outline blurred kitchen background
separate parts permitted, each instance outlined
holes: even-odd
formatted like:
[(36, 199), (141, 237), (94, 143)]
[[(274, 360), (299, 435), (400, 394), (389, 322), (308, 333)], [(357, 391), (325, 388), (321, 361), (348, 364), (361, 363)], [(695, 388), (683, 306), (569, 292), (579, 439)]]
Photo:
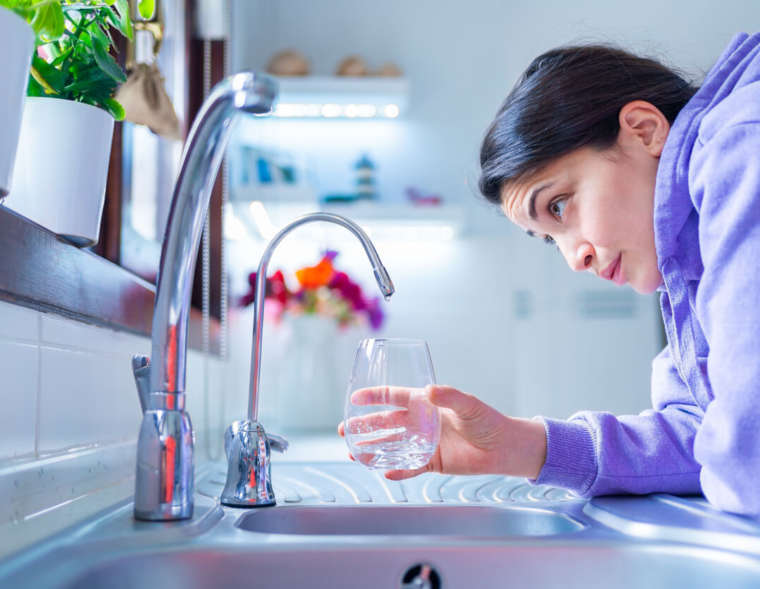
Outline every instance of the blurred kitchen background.
[[(268, 429), (283, 432), (332, 430), (339, 421), (356, 344), (361, 337), (410, 337), (428, 340), (438, 381), (471, 393), (508, 415), (566, 417), (580, 408), (634, 413), (649, 407), (650, 361), (664, 345), (657, 300), (569, 270), (557, 250), (523, 234), (477, 194), (478, 152), (483, 133), (511, 86), (533, 57), (554, 46), (575, 42), (612, 42), (663, 60), (699, 82), (736, 31), (755, 30), (760, 8), (756, 0), (716, 2), (705, 0), (614, 2), (600, 0), (517, 2), (474, 0), (466, 3), (436, 0), (329, 0), (237, 0), (200, 2), (196, 17), (207, 71), (273, 70), (304, 75), (283, 77), (276, 116), (241, 119), (230, 144), (221, 187), (222, 238), (211, 253), (221, 261), (221, 271), (211, 274), (221, 287), (216, 323), (222, 357), (230, 363), (221, 376), (229, 394), (223, 407), (206, 398), (205, 415), (221, 427), (244, 412), (249, 373), (252, 305), (242, 306), (263, 249), (277, 229), (300, 214), (316, 210), (336, 212), (358, 221), (371, 236), (398, 289), (390, 302), (372, 300), (379, 294), (361, 245), (344, 229), (317, 223), (297, 229), (275, 252), (269, 272), (283, 271), (271, 288), (272, 299), (263, 342), (261, 420)], [(170, 190), (132, 186), (123, 232), (129, 251), (150, 259), (158, 250), (145, 244), (162, 234)], [(179, 147), (163, 148), (142, 129), (124, 129), (142, 171), (157, 151), (176, 166)], [(296, 297), (305, 284), (296, 276), (316, 278), (329, 265), (362, 289), (353, 299), (334, 284), (312, 289), (310, 302)], [(318, 266), (326, 251), (339, 252), (331, 261)], [(365, 307), (375, 305), (375, 330)], [(340, 66), (345, 72), (365, 75), (337, 76)]]

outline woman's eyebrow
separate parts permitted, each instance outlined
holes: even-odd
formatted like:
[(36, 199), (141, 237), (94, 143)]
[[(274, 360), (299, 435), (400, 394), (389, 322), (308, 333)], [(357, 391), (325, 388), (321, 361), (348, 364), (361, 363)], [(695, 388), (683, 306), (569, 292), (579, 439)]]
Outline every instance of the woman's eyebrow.
[(529, 215), (533, 220), (537, 220), (537, 214), (535, 204), (536, 199), (539, 193), (544, 189), (552, 186), (554, 182), (553, 181), (545, 184), (533, 190), (530, 197), (529, 204)]

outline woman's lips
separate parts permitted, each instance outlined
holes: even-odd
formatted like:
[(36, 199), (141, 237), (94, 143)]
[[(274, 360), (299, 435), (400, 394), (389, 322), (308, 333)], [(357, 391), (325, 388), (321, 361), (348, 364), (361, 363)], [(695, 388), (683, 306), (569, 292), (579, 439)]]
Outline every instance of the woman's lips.
[(626, 282), (623, 276), (622, 267), (622, 253), (618, 258), (611, 279), (615, 283), (620, 286)]
[(625, 280), (622, 274), (622, 253), (618, 255), (618, 257), (599, 275), (603, 278), (614, 282), (619, 285), (625, 284)]

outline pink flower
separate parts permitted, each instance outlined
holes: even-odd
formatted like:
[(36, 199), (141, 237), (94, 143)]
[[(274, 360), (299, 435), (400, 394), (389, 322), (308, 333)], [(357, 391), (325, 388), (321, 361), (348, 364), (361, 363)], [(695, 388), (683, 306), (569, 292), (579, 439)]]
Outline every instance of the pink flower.
[[(334, 270), (333, 263), (339, 252), (327, 250), (317, 266), (304, 268), (295, 272), (301, 287), (295, 292), (288, 290), (283, 272), (279, 270), (267, 279), (266, 296), (268, 303), (265, 307), (266, 314), (278, 322), (286, 311), (295, 314), (319, 314), (334, 318), (340, 327), (344, 328), (359, 321), (366, 319), (373, 329), (379, 329), (384, 319), (379, 297), (367, 301), (359, 284), (352, 281), (345, 272)], [(256, 272), (249, 273), (248, 280), (251, 289), (241, 300), (241, 305), (248, 305), (255, 301)]]

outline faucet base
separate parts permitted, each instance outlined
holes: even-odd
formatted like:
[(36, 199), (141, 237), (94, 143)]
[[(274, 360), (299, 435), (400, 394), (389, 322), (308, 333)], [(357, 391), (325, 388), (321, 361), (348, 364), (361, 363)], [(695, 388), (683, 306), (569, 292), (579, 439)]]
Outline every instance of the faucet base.
[(243, 502), (239, 502), (236, 500), (220, 500), (220, 503), (225, 506), (241, 508), (256, 508), (269, 507), (276, 506), (276, 501), (274, 500), (264, 503), (257, 500), (253, 501), (249, 503)]
[(168, 521), (188, 519), (192, 518), (193, 514), (193, 503), (187, 503), (180, 505), (168, 505), (149, 511), (134, 510), (134, 515), (135, 519), (143, 521)]
[[(194, 484), (193, 461), (194, 446), (191, 421), (186, 411), (159, 409), (149, 409), (144, 414), (138, 441), (137, 468), (135, 484), (134, 515), (137, 520), (162, 521), (192, 518)], [(184, 395), (166, 395), (154, 394), (150, 396), (151, 402), (171, 401), (173, 405), (184, 405)]]
[(270, 444), (263, 426), (256, 421), (242, 420), (233, 423), (225, 432), (225, 445), (228, 461), (228, 470), (226, 483), (220, 498), (221, 504), (237, 507), (263, 507), (275, 505), (276, 501), (271, 481)]

